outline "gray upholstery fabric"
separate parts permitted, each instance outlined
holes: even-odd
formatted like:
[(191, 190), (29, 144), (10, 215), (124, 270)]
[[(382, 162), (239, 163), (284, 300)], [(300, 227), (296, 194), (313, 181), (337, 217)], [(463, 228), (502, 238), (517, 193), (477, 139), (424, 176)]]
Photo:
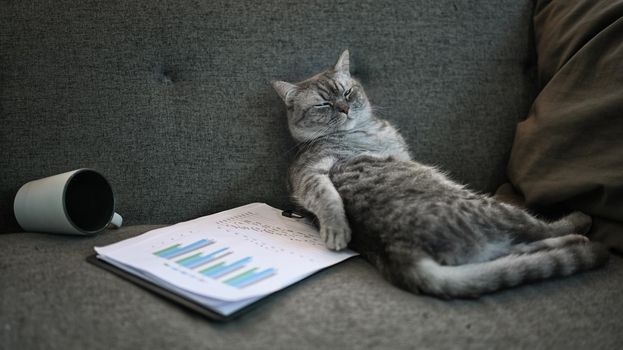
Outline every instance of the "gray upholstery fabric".
[(379, 113), (400, 127), (418, 159), (444, 167), (456, 178), (479, 190), (492, 191), (502, 182), (515, 124), (526, 114), (534, 92), (530, 76), (533, 47), (530, 37), (531, 0), (481, 0), (464, 2), (447, 0), (347, 1), (128, 1), (23, 1), (0, 1), (0, 223), (0, 232), (18, 230), (12, 214), (12, 199), (21, 183), (82, 167), (93, 167), (109, 178), (118, 197), (118, 209), (128, 223), (171, 223), (259, 200), (281, 208), (289, 204), (284, 179), (292, 148), (284, 121), (286, 111), (268, 83), (271, 79), (300, 80), (330, 65), (345, 47), (351, 50), (354, 72), (363, 82)]
[(623, 325), (620, 314), (623, 309), (623, 259), (615, 255), (605, 269), (522, 287), (473, 300), (448, 302), (406, 293), (385, 282), (374, 269), (360, 258), (355, 258), (311, 277), (283, 292), (239, 319), (226, 324), (216, 324), (171, 303), (84, 261), (94, 246), (107, 244), (141, 233), (155, 226), (133, 226), (87, 238), (27, 233), (5, 234), (0, 239), (2, 282), (0, 286), (0, 349), (319, 349), (520, 349), (618, 349), (623, 341)]
[[(281, 208), (289, 204), (284, 177), (293, 146), (284, 123), (285, 109), (268, 82), (273, 79), (300, 80), (332, 64), (342, 49), (350, 48), (354, 73), (362, 80), (379, 113), (399, 126), (419, 160), (443, 166), (457, 179), (486, 192), (501, 184), (516, 122), (525, 116), (534, 94), (532, 74), (533, 47), (530, 31), (531, 0), (507, 0), (285, 1), (39, 1), (0, 1), (0, 232), (18, 231), (12, 212), (12, 199), (19, 186), (27, 181), (81, 167), (93, 167), (107, 176), (116, 192), (118, 208), (128, 224), (173, 223), (258, 200)], [(30, 233), (0, 234), (0, 349), (299, 349), (554, 348), (616, 348), (623, 340), (619, 313), (622, 309), (623, 259), (615, 256), (606, 269), (491, 295), (476, 301), (445, 301), (408, 294), (388, 284), (364, 261), (358, 257), (307, 279), (238, 320), (225, 324), (214, 324), (84, 261), (94, 247), (134, 236), (156, 226), (130, 226), (88, 238)]]

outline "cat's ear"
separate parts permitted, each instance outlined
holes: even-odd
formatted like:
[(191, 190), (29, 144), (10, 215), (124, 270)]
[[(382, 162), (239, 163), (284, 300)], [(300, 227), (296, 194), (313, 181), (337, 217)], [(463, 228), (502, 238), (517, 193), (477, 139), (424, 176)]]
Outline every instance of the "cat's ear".
[(340, 56), (337, 62), (334, 67), (335, 72), (339, 72), (350, 75), (349, 69), (350, 65), (349, 60), (349, 51), (347, 48)]
[(272, 81), (271, 83), (273, 87), (278, 94), (287, 105), (288, 103), (288, 97), (291, 93), (295, 92), (298, 88), (296, 85), (283, 81)]

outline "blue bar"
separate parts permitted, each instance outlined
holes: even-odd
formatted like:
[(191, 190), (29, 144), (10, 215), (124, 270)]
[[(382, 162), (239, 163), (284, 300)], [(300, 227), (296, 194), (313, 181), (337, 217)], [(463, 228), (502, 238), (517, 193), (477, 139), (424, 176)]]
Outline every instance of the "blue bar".
[(184, 247), (180, 247), (160, 255), (160, 256), (167, 259), (171, 259), (181, 255), (185, 254), (194, 250), (199, 249), (214, 243), (214, 241), (203, 239), (198, 241)]
[(176, 261), (176, 263), (180, 264), (183, 266), (185, 266), (188, 261), (194, 260), (201, 257), (201, 253), (197, 253)]
[(183, 265), (191, 269), (193, 269), (202, 265), (206, 263), (210, 262), (228, 254), (225, 254), (220, 256), (216, 256), (219, 254), (229, 249), (230, 248), (226, 247), (218, 250), (203, 257), (199, 257), (187, 262)]
[(171, 246), (164, 249), (160, 250), (156, 252), (154, 252), (154, 255), (161, 256), (162, 256), (173, 250), (178, 249), (179, 245), (180, 244), (175, 244)]
[(187, 267), (195, 261), (202, 258), (201, 252), (196, 254), (191, 256), (184, 259), (182, 259), (178, 261), (175, 261), (179, 264), (185, 267)]
[(238, 288), (242, 288), (253, 283), (268, 277), (274, 274), (277, 271), (273, 268), (269, 268), (260, 272), (255, 273), (249, 276), (248, 276), (241, 280), (233, 283), (231, 285)]
[(209, 272), (205, 274), (205, 275), (216, 279), (225, 275), (237, 269), (242, 267), (246, 264), (251, 261), (251, 257), (246, 257), (231, 264), (223, 266), (220, 268)]

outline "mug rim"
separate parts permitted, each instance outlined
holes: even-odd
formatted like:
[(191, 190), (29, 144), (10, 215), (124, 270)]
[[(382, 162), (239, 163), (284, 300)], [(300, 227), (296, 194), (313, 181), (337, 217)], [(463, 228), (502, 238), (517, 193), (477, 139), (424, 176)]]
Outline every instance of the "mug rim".
[[(100, 173), (94, 169), (90, 168), (81, 168), (74, 171), (68, 178), (65, 182), (63, 189), (62, 196), (62, 202), (63, 210), (65, 217), (72, 227), (79, 232), (83, 234), (92, 235), (102, 231), (108, 226), (114, 215), (115, 211), (116, 203), (116, 199), (113, 192), (112, 187), (107, 179)], [(112, 194), (112, 211), (110, 216), (104, 226), (95, 230), (86, 230), (76, 225), (67, 210), (66, 197), (68, 187), (74, 177), (79, 174), (85, 173), (86, 172), (90, 172), (95, 174), (99, 176), (106, 184), (110, 190)]]

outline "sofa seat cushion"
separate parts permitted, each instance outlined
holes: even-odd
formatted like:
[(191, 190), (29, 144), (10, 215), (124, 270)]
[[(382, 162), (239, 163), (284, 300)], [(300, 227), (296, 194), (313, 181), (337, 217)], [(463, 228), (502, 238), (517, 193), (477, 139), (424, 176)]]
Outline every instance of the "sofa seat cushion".
[(566, 349), (578, 347), (599, 349), (616, 348), (623, 340), (623, 328), (619, 314), (623, 307), (620, 292), (623, 288), (623, 258), (614, 255), (606, 268), (565, 278), (525, 286), (486, 296), (478, 300), (445, 301), (407, 293), (389, 284), (363, 259), (355, 258), (325, 270), (279, 293), (240, 318), (225, 324), (214, 323), (85, 261), (96, 246), (109, 244), (161, 226), (130, 226), (89, 237), (64, 236), (34, 233), (11, 233), (0, 236), (2, 282), (0, 286), (0, 338), (5, 349), (51, 348), (56, 349), (180, 349), (203, 348), (208, 344), (211, 349), (341, 349), (378, 348), (382, 349), (419, 348), (530, 348)]

